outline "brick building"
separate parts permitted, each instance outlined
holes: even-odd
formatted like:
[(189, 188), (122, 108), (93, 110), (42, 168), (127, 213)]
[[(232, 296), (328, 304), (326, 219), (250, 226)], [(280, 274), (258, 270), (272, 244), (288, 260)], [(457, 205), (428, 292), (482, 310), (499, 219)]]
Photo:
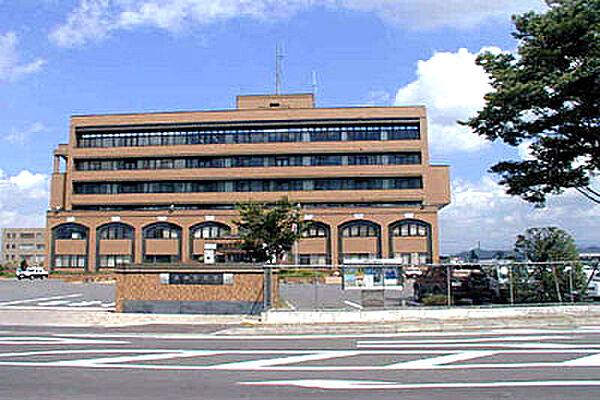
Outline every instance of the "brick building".
[(2, 262), (4, 265), (11, 264), (19, 264), (22, 260), (26, 260), (29, 265), (37, 264), (44, 265), (46, 254), (46, 230), (43, 228), (6, 228), (2, 230)]
[(336, 264), (348, 259), (395, 258), (409, 264), (438, 261), (438, 211), (450, 202), (449, 167), (429, 165), (426, 114), (425, 107), (372, 107), (316, 108), (312, 94), (293, 95), (238, 96), (235, 110), (72, 116), (69, 144), (62, 144), (55, 150), (50, 205), (47, 215), (48, 248), (47, 255), (51, 268), (96, 271), (126, 264), (188, 264), (210, 262), (206, 257), (215, 257), (217, 262), (238, 262), (239, 253), (228, 251), (235, 233), (235, 203), (245, 201), (273, 202), (285, 196), (301, 206), (304, 219), (310, 222), (289, 258), (293, 262), (307, 264)]

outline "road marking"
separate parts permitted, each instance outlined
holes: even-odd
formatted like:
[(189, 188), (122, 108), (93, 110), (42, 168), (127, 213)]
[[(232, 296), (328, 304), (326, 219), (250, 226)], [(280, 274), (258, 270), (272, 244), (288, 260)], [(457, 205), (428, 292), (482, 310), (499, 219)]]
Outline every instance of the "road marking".
[[(235, 335), (217, 336), (213, 333), (209, 334), (178, 333), (174, 334), (166, 333), (129, 333), (89, 334), (70, 333), (69, 336), (78, 337), (112, 337), (135, 338), (151, 338), (171, 340), (193, 340), (197, 339), (208, 340), (273, 340), (282, 341), (304, 339), (308, 340), (319, 339), (330, 339), (341, 338), (339, 339), (388, 338), (416, 337), (420, 338), (429, 337), (476, 337), (494, 335), (503, 335), (508, 334), (515, 335), (520, 334), (527, 335), (532, 334), (541, 335), (555, 335), (562, 334), (581, 335), (591, 333), (600, 333), (600, 331), (571, 329), (572, 330), (533, 330), (507, 329), (505, 330), (473, 331), (439, 332), (415, 332), (393, 333), (345, 334), (304, 334), (282, 335)], [(226, 321), (218, 324), (229, 324), (238, 325), (238, 322)], [(198, 322), (198, 324), (208, 324), (205, 322)], [(145, 324), (150, 324), (154, 322), (142, 323)]]
[(464, 352), (439, 356), (438, 357), (418, 359), (413, 361), (403, 362), (387, 365), (388, 369), (396, 369), (399, 367), (413, 369), (427, 369), (446, 364), (479, 358), (492, 356), (499, 353), (496, 351), (471, 351), (467, 352)]
[(401, 341), (385, 340), (379, 341), (375, 340), (367, 341), (358, 341), (357, 345), (371, 345), (388, 344), (392, 345), (401, 344), (435, 344), (440, 343), (444, 344), (451, 343), (468, 343), (487, 342), (510, 341), (528, 341), (547, 340), (568, 339), (572, 339), (572, 336), (566, 336), (508, 336), (486, 337), (462, 339), (438, 339), (416, 340), (407, 340)]
[(0, 303), (0, 307), (2, 307), (17, 304), (37, 302), (42, 301), (62, 299), (70, 298), (81, 297), (84, 295), (80, 293), (77, 294), (74, 294), (58, 296), (48, 297), (36, 298), (20, 300), (11, 301)]
[[(128, 341), (116, 340), (86, 339), (78, 339), (63, 337), (43, 337), (25, 336), (21, 337), (13, 336), (8, 336), (4, 337), (0, 337), (0, 344), (5, 345), (21, 345), (28, 344), (26, 345), (37, 344), (61, 345), (84, 344), (128, 344)], [(1, 353), (0, 357), (3, 356)]]
[(323, 352), (311, 354), (292, 356), (277, 358), (247, 361), (215, 365), (214, 368), (221, 370), (254, 370), (263, 369), (276, 366), (305, 362), (353, 356), (359, 353), (355, 351), (329, 351), (327, 352)]
[(351, 307), (358, 309), (363, 309), (363, 306), (356, 303), (352, 302), (348, 300), (345, 300), (344, 303)]
[(52, 301), (43, 302), (36, 304), (39, 306), (52, 306), (63, 305), (71, 302), (69, 301), (71, 300), (54, 300)]
[(8, 306), (0, 307), (0, 309), (5, 310), (26, 310), (49, 311), (93, 311), (106, 312), (111, 311), (115, 308), (101, 307), (78, 307), (76, 308), (67, 305), (63, 306)]
[[(586, 344), (581, 344), (545, 343), (521, 343), (499, 342), (489, 342), (487, 343), (466, 343), (454, 344), (450, 343), (430, 344), (383, 344), (365, 345), (357, 344), (357, 348), (395, 349), (393, 348), (413, 348), (417, 346), (421, 348), (445, 348), (449, 349), (476, 348), (517, 348), (558, 349), (594, 348), (594, 345)], [(600, 344), (596, 345), (600, 351)]]
[(428, 383), (400, 383), (381, 381), (363, 381), (341, 380), (306, 380), (284, 380), (245, 382), (238, 382), (242, 385), (253, 386), (293, 386), (314, 389), (339, 390), (362, 390), (409, 389), (413, 390), (418, 389), (471, 389), (494, 388), (517, 387), (553, 387), (562, 386), (566, 387), (581, 386), (600, 386), (600, 380), (556, 380), (534, 381), (506, 381), (484, 382), (450, 382)]
[(69, 304), (69, 306), (74, 307), (80, 307), (94, 305), (98, 304), (98, 305), (102, 304), (102, 301), (95, 300), (93, 301), (84, 301), (72, 303)]
[[(525, 350), (491, 351), (469, 351), (446, 353), (423, 350), (371, 351), (344, 351), (340, 350), (320, 351), (312, 350), (309, 355), (306, 350), (198, 350), (176, 349), (96, 349), (88, 350), (37, 351), (20, 353), (15, 352), (0, 354), (0, 365), (5, 366), (34, 367), (67, 367), (166, 370), (176, 370), (269, 371), (372, 371), (417, 370), (510, 369), (537, 368), (600, 367), (600, 350), (552, 351)], [(382, 365), (359, 365), (353, 366), (337, 365), (293, 365), (311, 361), (334, 359), (343, 357), (383, 355), (396, 354), (419, 356), (432, 353), (435, 357)], [(578, 364), (575, 360), (543, 362), (515, 363), (492, 362), (483, 364), (450, 364), (456, 362), (502, 354), (534, 354), (537, 353), (560, 354), (576, 354), (576, 360), (584, 359)], [(186, 365), (170, 364), (135, 364), (134, 361), (148, 361), (164, 359), (201, 357), (219, 355), (217, 356), (263, 355), (269, 357), (246, 361), (207, 365), (202, 363)], [(34, 357), (42, 355), (72, 355), (93, 353), (103, 356), (96, 358), (45, 361), (13, 361), (5, 359), (12, 357)], [(105, 356), (112, 353), (122, 353), (116, 357)], [(280, 357), (273, 358), (272, 354), (280, 354)], [(133, 354), (133, 356), (125, 356), (121, 354)]]

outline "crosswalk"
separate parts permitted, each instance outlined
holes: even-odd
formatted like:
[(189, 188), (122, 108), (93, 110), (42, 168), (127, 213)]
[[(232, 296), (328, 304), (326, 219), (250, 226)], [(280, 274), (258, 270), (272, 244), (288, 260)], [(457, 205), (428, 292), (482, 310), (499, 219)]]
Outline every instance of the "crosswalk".
[(79, 293), (72, 294), (15, 300), (0, 302), (0, 309), (42, 310), (65, 310), (74, 309), (92, 311), (114, 311), (115, 303), (107, 300), (87, 299), (83, 299), (83, 294)]

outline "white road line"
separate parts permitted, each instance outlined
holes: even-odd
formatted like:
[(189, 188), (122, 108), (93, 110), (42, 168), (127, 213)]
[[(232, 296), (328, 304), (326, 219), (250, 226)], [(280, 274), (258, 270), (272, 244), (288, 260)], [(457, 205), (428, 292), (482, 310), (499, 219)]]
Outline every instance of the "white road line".
[(116, 340), (86, 339), (79, 339), (60, 337), (44, 337), (24, 336), (22, 337), (10, 336), (0, 337), (0, 344), (4, 345), (43, 344), (56, 345), (89, 344), (125, 344), (129, 343), (128, 341)]
[(471, 389), (494, 388), (517, 387), (555, 387), (562, 386), (566, 387), (583, 386), (600, 386), (600, 380), (555, 380), (533, 381), (506, 381), (484, 382), (450, 382), (428, 383), (398, 383), (382, 381), (362, 381), (340, 380), (277, 380), (271, 381), (239, 382), (240, 385), (257, 386), (292, 386), (315, 389), (340, 390), (363, 390), (408, 389), (412, 390), (419, 389)]
[(0, 309), (7, 310), (29, 310), (52, 311), (96, 311), (105, 312), (113, 310), (107, 307), (77, 307), (77, 308), (66, 306), (6, 306), (4, 307), (0, 307)]
[(358, 341), (357, 345), (369, 345), (388, 344), (392, 345), (401, 344), (431, 344), (444, 343), (442, 344), (451, 343), (473, 343), (484, 342), (513, 341), (517, 342), (524, 341), (556, 340), (561, 339), (572, 339), (574, 336), (552, 336), (506, 336), (486, 337), (462, 339), (438, 339), (416, 340), (405, 340), (401, 341), (385, 340)]
[[(499, 342), (491, 342), (487, 343), (466, 343), (454, 344), (450, 343), (432, 344), (379, 344), (367, 345), (357, 344), (357, 348), (374, 348), (378, 349), (411, 348), (417, 347), (424, 348), (445, 348), (449, 349), (476, 348), (526, 348), (549, 349), (588, 348), (594, 348), (594, 345), (586, 344), (579, 345), (575, 344), (549, 343), (521, 343)], [(596, 347), (600, 348), (600, 344), (597, 344)]]
[(99, 305), (103, 302), (101, 301), (96, 300), (92, 301), (84, 301), (72, 303), (69, 304), (69, 306), (74, 307), (80, 307), (94, 305), (98, 304)]
[(37, 306), (53, 306), (62, 305), (72, 302), (69, 300), (55, 300), (51, 301), (43, 302), (37, 304)]
[(246, 361), (241, 362), (221, 364), (213, 366), (215, 369), (222, 370), (251, 370), (264, 369), (270, 367), (305, 362), (353, 356), (359, 354), (355, 351), (332, 351), (328, 352), (321, 352), (317, 353), (285, 357), (267, 359)]
[(349, 306), (358, 309), (363, 309), (363, 306), (356, 303), (352, 302), (348, 300), (345, 300), (344, 303)]
[[(600, 349), (577, 350), (549, 351), (527, 350), (501, 351), (469, 351), (447, 354), (423, 360), (413, 360), (393, 364), (348, 366), (344, 365), (290, 365), (304, 362), (365, 355), (398, 354), (418, 355), (435, 353), (420, 350), (402, 351), (345, 351), (341, 350), (319, 351), (312, 350), (312, 354), (306, 354), (306, 350), (215, 350), (157, 349), (95, 349), (87, 350), (40, 351), (0, 354), (7, 361), (0, 361), (0, 366), (40, 367), (74, 367), (163, 370), (212, 370), (235, 371), (239, 370), (254, 371), (387, 371), (396, 370), (443, 370), (498, 369), (549, 368), (563, 368), (583, 366), (588, 367), (600, 367)], [(527, 363), (512, 363), (492, 362), (484, 364), (449, 364), (454, 362), (500, 354), (533, 354), (536, 353), (563, 354), (578, 354), (578, 359), (586, 359), (579, 364), (572, 361), (535, 362)], [(191, 357), (203, 357), (207, 355), (264, 355), (270, 357), (244, 362), (226, 363), (211, 365), (143, 364), (134, 364), (133, 361), (142, 361)], [(103, 354), (104, 356), (97, 358), (45, 361), (11, 361), (6, 358), (48, 355), (76, 355), (79, 354)], [(286, 355), (285, 357), (272, 358), (273, 354)], [(106, 357), (112, 353), (122, 353), (114, 357)], [(580, 353), (592, 353), (592, 356), (585, 356)], [(133, 354), (133, 356), (125, 356), (121, 354)]]
[(257, 340), (259, 341), (270, 340), (282, 341), (304, 339), (308, 340), (319, 339), (333, 339), (338, 338), (342, 339), (351, 338), (359, 339), (416, 337), (420, 338), (429, 337), (477, 337), (489, 335), (502, 335), (506, 334), (519, 335), (517, 334), (528, 335), (534, 334), (541, 335), (554, 335), (561, 334), (582, 335), (590, 333), (600, 333), (600, 330), (581, 330), (577, 329), (565, 330), (542, 330), (508, 329), (504, 330), (477, 331), (430, 332), (381, 333), (355, 334), (322, 334), (268, 335), (237, 335), (215, 336), (215, 334), (192, 334), (180, 333), (176, 334), (160, 333), (125, 333), (103, 334), (81, 334), (73, 333), (68, 335), (75, 337), (113, 337), (136, 338), (151, 338), (171, 340), (193, 340), (197, 339), (210, 340)]
[(204, 357), (218, 354), (218, 351), (198, 350), (200, 351), (180, 351), (165, 353), (145, 354), (130, 356), (107, 357), (77, 360), (68, 360), (51, 362), (55, 366), (65, 366), (88, 367), (102, 366), (115, 363), (115, 364), (132, 362), (137, 361), (146, 361), (163, 360), (179, 358), (185, 358), (202, 356)]
[(61, 299), (80, 297), (84, 295), (80, 293), (77, 294), (74, 294), (58, 296), (48, 297), (36, 298), (20, 300), (11, 301), (0, 303), (0, 307), (1, 307), (18, 304), (29, 303), (43, 301)]
[(469, 352), (464, 352), (439, 356), (431, 358), (427, 358), (411, 361), (387, 365), (388, 369), (396, 369), (400, 367), (404, 369), (409, 368), (428, 369), (437, 366), (450, 363), (469, 360), (479, 358), (492, 356), (499, 353), (496, 351), (467, 351)]

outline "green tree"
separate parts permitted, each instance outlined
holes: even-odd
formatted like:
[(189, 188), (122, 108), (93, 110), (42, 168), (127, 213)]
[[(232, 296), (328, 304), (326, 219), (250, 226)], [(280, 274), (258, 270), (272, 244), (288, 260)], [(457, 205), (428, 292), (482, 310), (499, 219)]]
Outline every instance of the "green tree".
[(507, 193), (518, 196), (539, 206), (544, 205), (547, 194), (561, 194), (565, 188), (574, 188), (594, 202), (600, 203), (600, 193), (590, 187), (591, 179), (600, 169), (600, 0), (545, 0), (550, 9), (544, 13), (529, 12), (512, 18), (516, 29), (513, 35), (519, 42), (517, 55), (506, 53), (494, 54), (487, 52), (478, 57), (477, 62), (490, 75), (493, 91), (485, 96), (485, 106), (476, 116), (464, 122), (478, 134), (492, 141), (499, 139), (512, 146), (517, 146), (523, 142), (530, 143), (531, 160), (504, 161), (492, 166), (491, 171), (501, 176), (500, 183), (507, 187)]
[(281, 262), (283, 255), (291, 250), (295, 242), (299, 239), (302, 226), (299, 207), (292, 205), (286, 197), (274, 203), (272, 207), (268, 207), (264, 204), (253, 202), (241, 203), (236, 206), (240, 216), (239, 220), (234, 221), (238, 229), (240, 237), (243, 243), (242, 248), (254, 262)]
[(515, 244), (515, 252), (523, 258), (530, 262), (541, 263), (549, 263), (561, 261), (572, 262), (561, 264), (535, 264), (527, 270), (522, 268), (515, 273), (517, 280), (517, 301), (526, 302), (553, 302), (570, 301), (571, 297), (581, 292), (581, 288), (587, 284), (581, 265), (577, 262), (579, 255), (573, 239), (567, 232), (555, 227), (542, 227), (540, 228), (529, 228), (523, 235), (518, 235)]

